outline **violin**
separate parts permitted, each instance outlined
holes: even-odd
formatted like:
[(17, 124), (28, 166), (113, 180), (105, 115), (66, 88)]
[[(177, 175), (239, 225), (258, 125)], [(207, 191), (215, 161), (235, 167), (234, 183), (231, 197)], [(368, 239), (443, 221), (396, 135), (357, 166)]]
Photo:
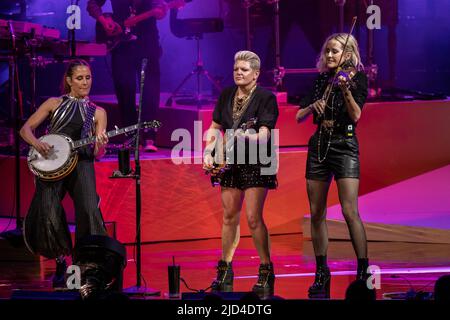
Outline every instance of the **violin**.
[(335, 74), (329, 79), (328, 84), (322, 98), (326, 103), (330, 96), (331, 92), (336, 85), (342, 88), (346, 87), (348, 89), (356, 89), (356, 83), (352, 79), (358, 71), (350, 60), (346, 61), (340, 66), (335, 70)]
[(341, 87), (344, 85), (349, 89), (352, 88), (352, 89), (356, 88), (356, 84), (355, 83), (352, 79), (355, 75), (357, 73), (357, 69), (356, 69), (353, 64), (350, 60), (346, 60), (341, 66), (337, 68), (335, 77), (333, 77), (334, 82), (333, 85), (337, 85)]

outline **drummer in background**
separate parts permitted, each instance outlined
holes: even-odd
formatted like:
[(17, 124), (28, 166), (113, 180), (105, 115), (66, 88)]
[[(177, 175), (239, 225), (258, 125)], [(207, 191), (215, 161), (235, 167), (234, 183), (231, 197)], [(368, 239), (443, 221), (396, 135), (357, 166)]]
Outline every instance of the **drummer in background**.
[(36, 178), (35, 182), (36, 188), (30, 207), (24, 222), (24, 240), (30, 251), (48, 258), (56, 259), (57, 264), (55, 276), (53, 278), (53, 287), (65, 286), (64, 276), (67, 266), (64, 257), (70, 255), (72, 251), (72, 243), (62, 201), (67, 191), (74, 202), (76, 226), (76, 240), (91, 235), (107, 235), (104, 223), (99, 207), (99, 197), (96, 191), (94, 165), (94, 159), (103, 156), (108, 139), (106, 134), (107, 116), (105, 110), (90, 102), (88, 96), (92, 83), (92, 76), (89, 64), (83, 60), (71, 60), (63, 77), (63, 96), (50, 98), (42, 104), (23, 126), (20, 131), (21, 137), (44, 157), (51, 157), (53, 148), (47, 143), (39, 141), (32, 132), (45, 120), (49, 117), (50, 122), (48, 133), (65, 134), (75, 141), (96, 134), (96, 142), (94, 147), (87, 146), (78, 150), (78, 161), (73, 171), (61, 180), (55, 181), (46, 181)]

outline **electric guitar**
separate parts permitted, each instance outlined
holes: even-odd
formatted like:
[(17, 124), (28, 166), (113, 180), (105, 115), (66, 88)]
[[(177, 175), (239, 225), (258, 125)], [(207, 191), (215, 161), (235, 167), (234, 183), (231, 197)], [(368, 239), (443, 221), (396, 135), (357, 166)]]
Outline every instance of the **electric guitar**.
[[(95, 31), (96, 29), (96, 42), (106, 44), (108, 52), (112, 50), (124, 41), (133, 41), (138, 39), (133, 28), (141, 22), (153, 17), (160, 15), (160, 9), (152, 9), (136, 15), (135, 8), (130, 7), (129, 17), (122, 23), (117, 25), (113, 31), (107, 32), (99, 21), (96, 22)], [(167, 10), (174, 9), (178, 9), (184, 6), (188, 2), (193, 0), (173, 0), (165, 3)], [(103, 13), (103, 16), (107, 19), (112, 20), (113, 14), (111, 13)]]
[[(218, 185), (223, 178), (223, 174), (231, 168), (230, 164), (231, 162), (230, 156), (234, 156), (234, 147), (237, 139), (237, 135), (238, 130), (235, 130), (233, 134), (227, 137), (224, 142), (223, 152), (223, 156), (220, 163), (214, 163), (211, 169), (205, 171), (206, 174), (210, 174), (211, 182), (212, 186)], [(255, 127), (257, 123), (257, 118), (251, 118), (250, 120), (242, 124), (240, 127), (244, 132), (248, 129)]]

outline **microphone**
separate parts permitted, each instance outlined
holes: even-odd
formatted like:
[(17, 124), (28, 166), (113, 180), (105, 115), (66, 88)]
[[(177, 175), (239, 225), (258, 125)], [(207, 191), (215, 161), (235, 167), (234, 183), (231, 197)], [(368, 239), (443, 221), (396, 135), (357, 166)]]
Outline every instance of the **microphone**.
[(11, 36), (15, 38), (16, 36), (13, 25), (11, 21), (8, 21), (8, 25), (9, 31), (11, 35)]
[(12, 21), (8, 21), (8, 27), (11, 37), (12, 44), (12, 48), (15, 53), (16, 49), (16, 35)]
[(145, 58), (142, 60), (141, 69), (141, 87), (143, 87), (143, 85), (145, 77), (145, 71), (148, 60), (149, 59)]
[(148, 62), (148, 60), (149, 59), (145, 58), (142, 60), (141, 71), (141, 76), (144, 72), (145, 73), (146, 66)]
[(135, 152), (135, 157), (136, 163), (138, 163), (139, 155), (139, 138), (141, 127), (141, 115), (142, 109), (143, 95), (143, 91), (145, 79), (145, 71), (148, 61), (147, 57), (142, 59), (141, 70), (140, 89), (139, 100), (138, 113), (138, 117), (137, 122), (138, 124), (136, 132), (135, 147), (136, 145)]

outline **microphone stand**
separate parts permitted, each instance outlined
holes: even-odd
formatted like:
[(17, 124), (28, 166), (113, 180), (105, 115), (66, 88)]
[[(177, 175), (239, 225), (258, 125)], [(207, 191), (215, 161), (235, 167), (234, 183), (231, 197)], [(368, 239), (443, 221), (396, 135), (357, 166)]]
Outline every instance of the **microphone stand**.
[(273, 71), (275, 87), (277, 92), (281, 92), (284, 91), (283, 84), (283, 80), (285, 73), (285, 68), (281, 64), (280, 38), (280, 3), (279, 5), (280, 0), (273, 0), (270, 2), (274, 4), (274, 23), (275, 45), (275, 67)]
[[(369, 82), (368, 91), (368, 98), (375, 98), (379, 97), (381, 93), (381, 89), (376, 86), (376, 81), (378, 73), (378, 66), (374, 60), (374, 29), (368, 29), (367, 44), (367, 54), (368, 64), (366, 67), (366, 73), (368, 77)], [(373, 0), (371, 0), (369, 5), (373, 5)]]
[(149, 295), (158, 296), (160, 295), (160, 291), (141, 286), (141, 221), (141, 172), (140, 159), (139, 146), (141, 122), (142, 102), (145, 74), (145, 69), (148, 61), (145, 57), (142, 62), (140, 85), (140, 93), (138, 109), (138, 118), (135, 142), (135, 173), (131, 176), (135, 179), (136, 187), (136, 286), (125, 289), (124, 293), (131, 295)]
[(339, 33), (343, 33), (344, 31), (344, 12), (345, 0), (335, 0), (336, 5), (339, 6), (339, 30), (338, 28)]
[(251, 40), (252, 41), (251, 36), (252, 38), (250, 27), (250, 8), (252, 5), (252, 3), (250, 3), (250, 0), (245, 0), (243, 4), (244, 4), (245, 12), (245, 36), (246, 46), (246, 50), (251, 50), (252, 46)]
[[(76, 56), (76, 41), (75, 32), (75, 28), (73, 28), (68, 31), (68, 42), (70, 45), (70, 54), (71, 58), (75, 58)], [(79, 2), (79, 0), (76, 0), (74, 4), (72, 0), (71, 0), (71, 4), (74, 5), (78, 6)]]

